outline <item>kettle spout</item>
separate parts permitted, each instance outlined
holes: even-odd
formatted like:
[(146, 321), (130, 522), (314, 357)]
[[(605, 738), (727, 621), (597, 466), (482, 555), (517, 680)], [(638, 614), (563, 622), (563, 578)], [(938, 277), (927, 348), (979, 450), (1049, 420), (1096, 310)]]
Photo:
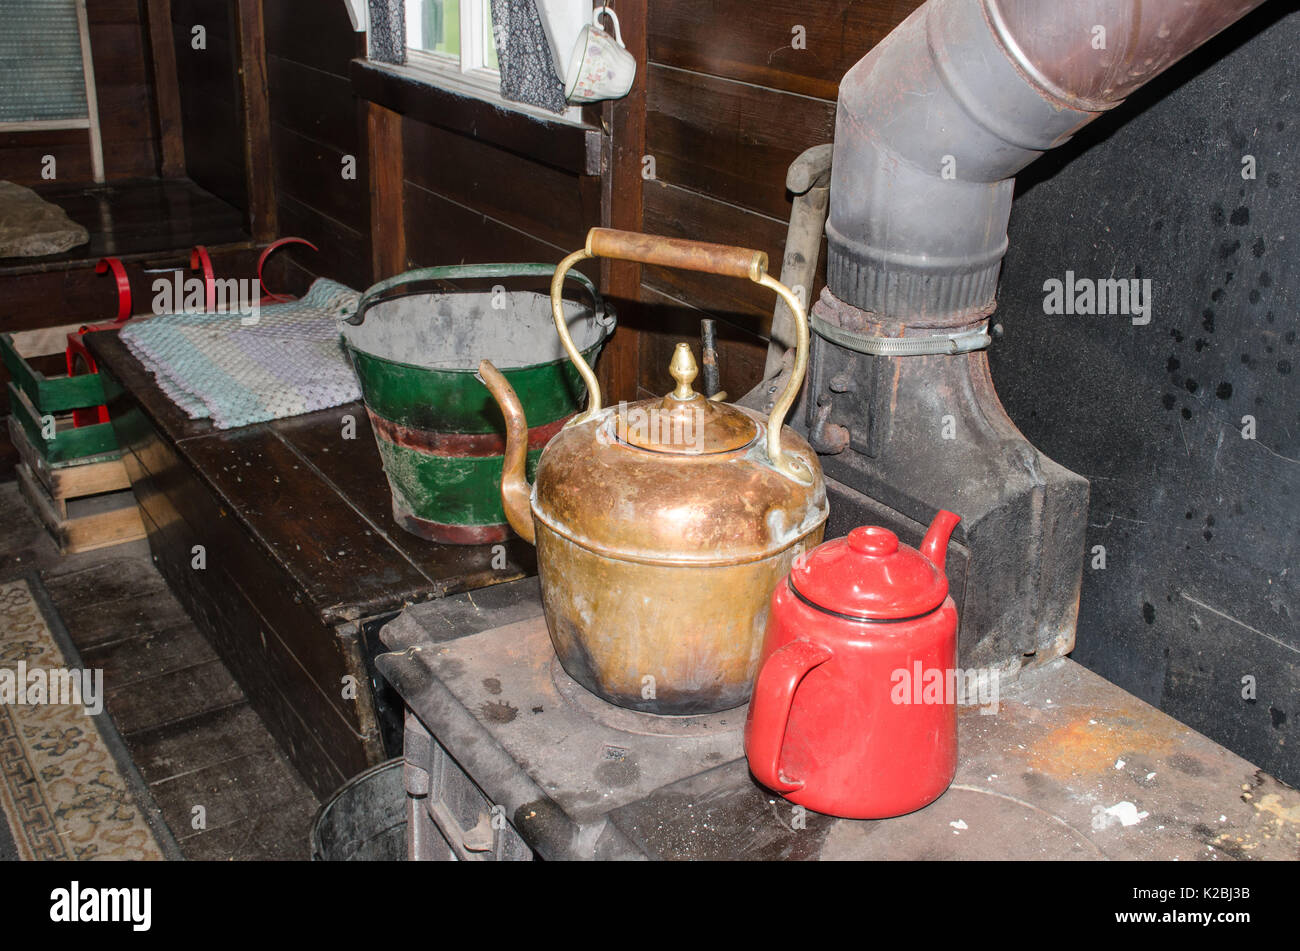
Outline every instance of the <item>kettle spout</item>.
[(531, 489), (526, 480), (526, 463), (528, 443), (528, 430), (523, 408), (514, 390), (501, 372), (489, 360), (482, 360), (476, 377), (486, 386), (501, 410), (506, 423), (506, 439), (501, 488), (501, 498), (506, 518), (513, 529), (528, 543), (535, 544), (535, 530), (530, 503)]
[(921, 553), (935, 565), (941, 573), (945, 570), (945, 561), (946, 549), (955, 526), (960, 520), (960, 516), (945, 510), (939, 510), (925, 536), (920, 549)]

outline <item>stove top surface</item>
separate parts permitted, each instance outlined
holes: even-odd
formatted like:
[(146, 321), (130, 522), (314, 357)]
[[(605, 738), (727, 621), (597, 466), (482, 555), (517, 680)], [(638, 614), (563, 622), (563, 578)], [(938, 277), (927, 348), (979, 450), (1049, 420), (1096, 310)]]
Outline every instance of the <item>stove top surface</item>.
[(619, 708), (591, 694), (564, 673), (552, 649), (544, 619), (533, 618), (440, 646), (427, 660), (429, 668), (467, 710), (471, 711), (528, 775), (577, 823), (588, 824), (611, 810), (638, 801), (659, 788), (743, 756), (742, 736), (746, 707), (709, 716), (666, 717)]
[(500, 804), (529, 846), (546, 858), (903, 859), (1300, 858), (1300, 835), (1286, 817), (1300, 812), (1300, 796), (1251, 764), (1066, 658), (1023, 673), (990, 708), (963, 707), (959, 720), (959, 770), (952, 788), (933, 804), (908, 816), (876, 821), (840, 820), (805, 811), (758, 785), (749, 774), (741, 746), (746, 707), (708, 716), (662, 717), (620, 709), (590, 694), (565, 674), (554, 657), (534, 581), (516, 583), (520, 598), (497, 591), (493, 607), (482, 592), (413, 607), (381, 632), (390, 652), (377, 662), (413, 712), (492, 801)]

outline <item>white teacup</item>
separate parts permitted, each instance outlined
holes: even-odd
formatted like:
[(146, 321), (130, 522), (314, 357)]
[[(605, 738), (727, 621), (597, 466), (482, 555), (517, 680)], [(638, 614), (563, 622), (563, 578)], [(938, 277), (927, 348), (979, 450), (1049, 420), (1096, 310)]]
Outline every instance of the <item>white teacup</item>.
[[(584, 26), (576, 43), (566, 79), (565, 94), (569, 102), (588, 102), (620, 98), (627, 95), (635, 79), (636, 61), (623, 44), (619, 22), (614, 11), (605, 6), (593, 9), (592, 22)], [(608, 15), (614, 25), (613, 37), (599, 25), (601, 13)]]

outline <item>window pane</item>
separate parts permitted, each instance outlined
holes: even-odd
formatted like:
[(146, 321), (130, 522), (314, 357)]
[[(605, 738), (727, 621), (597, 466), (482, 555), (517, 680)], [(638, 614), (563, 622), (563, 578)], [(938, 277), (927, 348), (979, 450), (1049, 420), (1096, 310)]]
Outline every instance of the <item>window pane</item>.
[(409, 48), (460, 56), (459, 4), (458, 0), (405, 0), (407, 43)]
[(486, 67), (493, 70), (499, 70), (498, 54), (494, 37), (494, 29), (491, 11), (491, 5), (487, 0), (483, 0), (482, 6), (484, 22), (484, 40), (485, 46), (483, 60)]

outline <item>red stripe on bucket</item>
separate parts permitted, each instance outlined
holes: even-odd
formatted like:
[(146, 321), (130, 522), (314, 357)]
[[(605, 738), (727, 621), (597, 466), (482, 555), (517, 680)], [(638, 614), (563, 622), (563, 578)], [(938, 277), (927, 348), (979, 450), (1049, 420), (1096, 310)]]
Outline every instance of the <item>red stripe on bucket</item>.
[(503, 542), (514, 534), (508, 524), (492, 525), (451, 525), (420, 518), (412, 514), (399, 514), (394, 512), (395, 519), (405, 530), (427, 540), (443, 544), (478, 545)]
[[(504, 434), (463, 434), (434, 432), (410, 428), (380, 417), (367, 407), (371, 422), (377, 436), (393, 444), (424, 453), (452, 457), (487, 457), (505, 455), (506, 441)], [(571, 414), (551, 423), (528, 429), (528, 450), (540, 449), (576, 414)]]

